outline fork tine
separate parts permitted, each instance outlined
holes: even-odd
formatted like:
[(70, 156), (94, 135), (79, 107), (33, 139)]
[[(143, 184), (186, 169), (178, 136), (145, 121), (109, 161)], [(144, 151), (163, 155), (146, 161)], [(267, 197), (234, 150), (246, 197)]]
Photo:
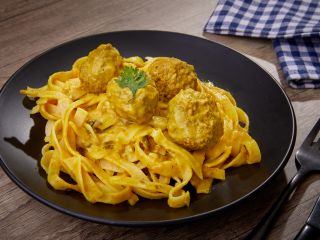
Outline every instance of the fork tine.
[(317, 135), (318, 131), (319, 133), (320, 127), (320, 117), (317, 122), (312, 129), (302, 144), (302, 146), (307, 146), (312, 145), (310, 144), (314, 142), (313, 141)]

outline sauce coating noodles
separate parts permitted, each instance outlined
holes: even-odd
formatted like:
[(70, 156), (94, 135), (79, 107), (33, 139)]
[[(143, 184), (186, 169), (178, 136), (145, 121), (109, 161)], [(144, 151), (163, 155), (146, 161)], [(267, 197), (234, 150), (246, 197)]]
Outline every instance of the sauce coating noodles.
[[(142, 197), (150, 199), (159, 199), (166, 198), (169, 206), (177, 208), (190, 205), (190, 193), (184, 187), (190, 183), (198, 193), (210, 193), (214, 179), (224, 180), (227, 168), (260, 162), (261, 156), (257, 143), (249, 134), (249, 119), (245, 112), (237, 106), (236, 102), (230, 93), (209, 83), (202, 82), (196, 76), (192, 67), (175, 60), (169, 63), (164, 63), (170, 58), (152, 58), (145, 62), (140, 57), (123, 58), (112, 52), (111, 63), (104, 62), (103, 75), (93, 75), (94, 69), (88, 59), (102, 53), (96, 53), (76, 60), (70, 71), (55, 73), (49, 77), (47, 85), (40, 88), (28, 88), (20, 92), (37, 100), (31, 114), (39, 113), (47, 120), (45, 142), (42, 151), (41, 167), (46, 171), (49, 184), (56, 190), (73, 190), (82, 193), (89, 202), (100, 202), (110, 204), (116, 204), (126, 201), (133, 206)], [(192, 72), (188, 80), (188, 86), (180, 85), (181, 91), (174, 89), (170, 92), (170, 99), (164, 93), (158, 94), (158, 82), (152, 80), (148, 71), (158, 59), (163, 68), (173, 63), (175, 68), (175, 74), (188, 74)], [(208, 128), (208, 122), (198, 118), (199, 125), (205, 124), (203, 128), (198, 127), (195, 131), (184, 132), (191, 120), (181, 130), (179, 125), (188, 120), (180, 120), (184, 113), (197, 118), (199, 113), (206, 103), (208, 107), (214, 101), (216, 116), (204, 111), (204, 117), (219, 116), (217, 122), (212, 123), (212, 131), (205, 134), (210, 136), (196, 143), (192, 142), (192, 138), (200, 138), (201, 132)], [(109, 83), (119, 76), (119, 72), (126, 67), (136, 68), (147, 73), (148, 82), (142, 82), (145, 76), (140, 74), (141, 82), (148, 85), (142, 87), (133, 94), (128, 87), (124, 88)], [(110, 67), (114, 57), (120, 65), (112, 73), (108, 72), (110, 79), (104, 79), (107, 85), (100, 91), (96, 84), (90, 93), (90, 78), (100, 79)], [(184, 111), (178, 98), (192, 99), (188, 103), (193, 104), (192, 96), (204, 99), (193, 112), (188, 110), (182, 113), (176, 111)], [(134, 100), (142, 97), (142, 102), (153, 101), (147, 106), (128, 109), (128, 102), (134, 106)], [(131, 100), (125, 103), (125, 94), (115, 95), (111, 93), (112, 86), (126, 92)], [(74, 181), (66, 181), (61, 176), (62, 171)], [(141, 89), (153, 91), (153, 95), (144, 94)], [(89, 83), (82, 79), (82, 75), (89, 78)], [(108, 44), (104, 51), (112, 51)], [(210, 134), (217, 134), (215, 141)], [(91, 72), (87, 75), (83, 66)], [(188, 134), (182, 135), (180, 143), (178, 134)], [(162, 74), (161, 81), (167, 80)], [(206, 96), (210, 101), (208, 105), (206, 101)], [(104, 52), (104, 56), (110, 53)], [(183, 67), (183, 72), (179, 67)]]

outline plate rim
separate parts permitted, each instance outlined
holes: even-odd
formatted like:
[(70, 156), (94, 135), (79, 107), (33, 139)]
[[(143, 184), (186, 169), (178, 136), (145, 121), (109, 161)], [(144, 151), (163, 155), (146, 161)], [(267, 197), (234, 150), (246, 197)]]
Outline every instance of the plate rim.
[(73, 217), (92, 222), (102, 224), (107, 224), (115, 226), (132, 227), (159, 226), (165, 226), (186, 223), (206, 218), (218, 213), (234, 207), (245, 201), (258, 193), (268, 185), (279, 173), (285, 166), (289, 160), (295, 146), (297, 131), (297, 123), (294, 109), (288, 96), (278, 81), (266, 70), (259, 64), (244, 54), (230, 47), (203, 37), (179, 32), (158, 30), (123, 30), (119, 31), (115, 31), (105, 32), (83, 36), (63, 42), (45, 50), (41, 53), (35, 56), (25, 63), (9, 77), (9, 78), (3, 85), (0, 91), (0, 99), (10, 82), (12, 82), (15, 77), (29, 65), (45, 54), (65, 45), (84, 39), (95, 38), (103, 35), (133, 32), (151, 32), (166, 34), (179, 35), (183, 37), (194, 38), (211, 43), (216, 44), (233, 51), (245, 58), (257, 66), (271, 78), (283, 95), (289, 107), (292, 121), (291, 123), (293, 127), (290, 140), (290, 144), (281, 162), (269, 177), (250, 192), (230, 203), (209, 211), (185, 217), (167, 220), (135, 220), (131, 221), (127, 220), (114, 220), (97, 217), (94, 217), (76, 212), (60, 206), (35, 193), (15, 176), (6, 165), (0, 152), (0, 165), (8, 177), (21, 189), (30, 196), (37, 200), (41, 203), (55, 210)]

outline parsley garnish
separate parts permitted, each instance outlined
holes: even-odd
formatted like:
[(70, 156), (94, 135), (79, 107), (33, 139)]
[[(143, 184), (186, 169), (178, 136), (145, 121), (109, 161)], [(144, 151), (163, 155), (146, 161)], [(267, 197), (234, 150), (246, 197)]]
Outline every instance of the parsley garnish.
[(121, 88), (126, 88), (126, 87), (130, 89), (134, 96), (137, 91), (137, 90), (146, 86), (148, 82), (148, 78), (146, 73), (136, 68), (125, 66), (119, 77), (116, 81)]

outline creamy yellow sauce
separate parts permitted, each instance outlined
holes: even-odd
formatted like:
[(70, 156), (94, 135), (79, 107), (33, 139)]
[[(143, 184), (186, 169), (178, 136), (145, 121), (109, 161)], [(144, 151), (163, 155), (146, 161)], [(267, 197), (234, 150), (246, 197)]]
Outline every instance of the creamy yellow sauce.
[[(249, 119), (245, 112), (238, 107), (235, 100), (230, 93), (209, 83), (202, 82), (198, 77), (193, 66), (177, 58), (165, 57), (156, 57), (145, 60), (137, 56), (125, 58), (110, 44), (102, 44), (85, 56), (76, 60), (70, 71), (55, 73), (49, 77), (47, 85), (40, 88), (28, 88), (20, 92), (36, 99), (36, 106), (32, 109), (31, 114), (41, 114), (47, 121), (45, 143), (42, 150), (41, 166), (46, 171), (48, 181), (52, 187), (58, 190), (74, 190), (82, 193), (89, 202), (100, 202), (110, 204), (116, 204), (126, 201), (132, 206), (142, 197), (152, 199), (167, 199), (168, 205), (174, 208), (190, 206), (190, 193), (184, 188), (189, 183), (196, 188), (197, 193), (209, 193), (215, 180), (224, 180), (226, 168), (261, 162), (261, 156), (258, 144), (249, 134)], [(73, 179), (74, 183), (67, 182), (60, 177), (62, 171)], [(124, 71), (132, 72), (133, 79), (125, 78)]]

